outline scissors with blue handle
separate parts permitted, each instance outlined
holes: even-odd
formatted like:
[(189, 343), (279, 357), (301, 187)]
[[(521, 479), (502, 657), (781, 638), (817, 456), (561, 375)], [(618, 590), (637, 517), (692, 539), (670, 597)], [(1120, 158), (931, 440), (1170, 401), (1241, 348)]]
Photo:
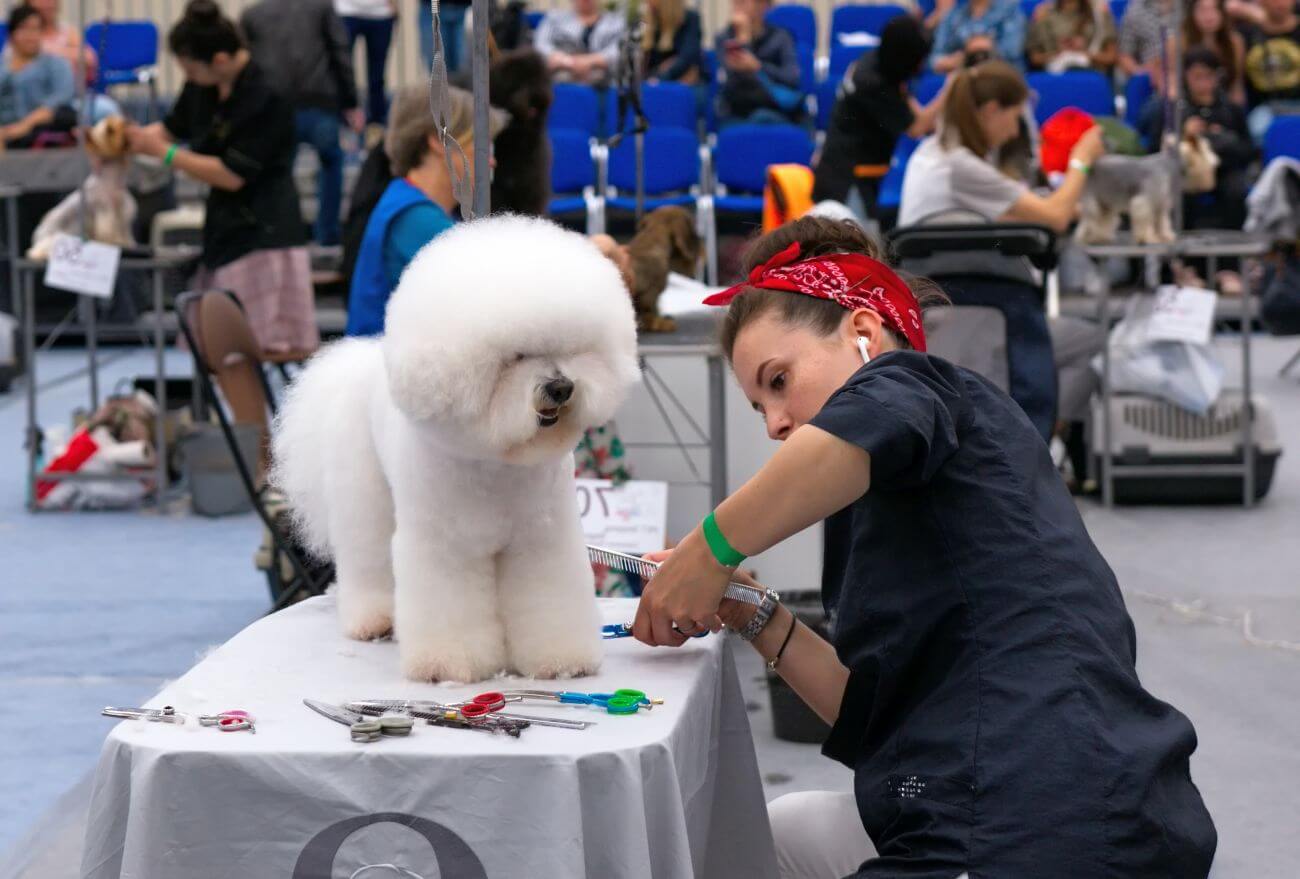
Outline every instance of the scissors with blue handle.
[(499, 702), (527, 699), (551, 701), (559, 704), (596, 706), (611, 714), (621, 715), (634, 714), (644, 707), (648, 710), (655, 704), (662, 704), (662, 700), (652, 700), (642, 691), (624, 688), (611, 693), (585, 693), (572, 691), (518, 690), (480, 694), (473, 701), (479, 704), (495, 704)]
[[(614, 639), (632, 637), (632, 623), (615, 623), (602, 626), (602, 639)], [(689, 637), (701, 638), (711, 634), (706, 630), (694, 634)], [(673, 629), (677, 629), (675, 623)]]

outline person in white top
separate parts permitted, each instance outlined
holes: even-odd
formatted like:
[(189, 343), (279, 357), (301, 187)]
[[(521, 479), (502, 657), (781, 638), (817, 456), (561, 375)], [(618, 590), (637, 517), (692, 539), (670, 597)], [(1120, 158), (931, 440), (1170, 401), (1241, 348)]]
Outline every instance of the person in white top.
[(348, 35), (350, 50), (354, 49), (358, 37), (365, 41), (367, 86), (366, 119), (369, 124), (382, 124), (386, 121), (387, 107), (385, 72), (397, 11), (395, 0), (334, 0), (335, 10), (342, 20)]
[(1044, 196), (1031, 191), (1026, 185), (1001, 174), (994, 160), (997, 150), (1019, 134), (1019, 121), (1030, 92), (1020, 72), (1004, 61), (988, 61), (957, 73), (951, 84), (938, 132), (922, 141), (910, 158), (903, 181), (898, 226), (913, 225), (939, 213), (959, 210), (972, 211), (987, 219), (1039, 223), (1064, 233), (1074, 218), (1092, 165), (1105, 151), (1101, 128), (1094, 126), (1074, 145), (1064, 181), (1052, 194)]

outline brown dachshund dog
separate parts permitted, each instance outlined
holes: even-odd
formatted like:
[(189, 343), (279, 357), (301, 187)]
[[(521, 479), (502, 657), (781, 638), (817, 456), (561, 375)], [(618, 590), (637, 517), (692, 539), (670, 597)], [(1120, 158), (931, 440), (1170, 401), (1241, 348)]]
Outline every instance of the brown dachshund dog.
[(645, 332), (672, 332), (676, 326), (673, 320), (658, 313), (658, 299), (666, 287), (670, 271), (694, 277), (701, 254), (701, 241), (695, 229), (695, 220), (691, 213), (680, 207), (669, 206), (660, 208), (643, 217), (637, 234), (626, 247), (630, 268), (630, 286), (640, 331)]

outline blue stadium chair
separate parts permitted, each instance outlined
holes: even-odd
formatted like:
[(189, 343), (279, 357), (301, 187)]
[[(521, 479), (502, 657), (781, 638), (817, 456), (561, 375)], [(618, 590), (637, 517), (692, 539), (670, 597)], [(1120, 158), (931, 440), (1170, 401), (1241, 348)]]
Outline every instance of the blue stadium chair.
[(717, 133), (715, 102), (718, 88), (719, 68), (716, 49), (706, 49), (702, 52), (703, 60), (703, 73), (708, 90), (704, 111), (705, 130), (710, 134)]
[(1026, 21), (1026, 26), (1032, 21), (1034, 13), (1039, 4), (1048, 0), (1020, 0), (1020, 7)]
[(545, 14), (543, 11), (527, 11), (525, 14), (525, 19), (530, 29), (536, 32)]
[(938, 93), (943, 86), (946, 78), (944, 75), (931, 73), (922, 75), (912, 82), (910, 90), (912, 96), (922, 105), (928, 104)]
[(929, 15), (934, 9), (936, 4), (934, 0), (918, 0), (918, 8), (924, 18)]
[(1125, 98), (1126, 104), (1124, 120), (1130, 126), (1137, 128), (1140, 115), (1143, 108), (1153, 93), (1153, 88), (1150, 73), (1140, 73), (1129, 77), (1125, 87)]
[(828, 78), (817, 86), (816, 96), (817, 108), (816, 126), (818, 131), (826, 131), (828, 127), (841, 79)]
[(6, 24), (0, 24), (0, 47), (3, 47), (7, 40), (8, 30)]
[(805, 45), (815, 47), (817, 43), (817, 24), (813, 9), (808, 6), (789, 4), (782, 4), (771, 7), (765, 18), (766, 23), (774, 26), (783, 27), (791, 33), (797, 45)]
[(93, 23), (85, 32), (85, 43), (99, 54), (99, 73), (96, 87), (100, 92), (111, 86), (124, 84), (151, 83), (158, 58), (159, 35), (156, 25), (150, 21), (110, 21)]
[(805, 95), (811, 95), (816, 87), (815, 49), (813, 45), (797, 44), (796, 49), (800, 71), (800, 87)]
[(1264, 163), (1280, 157), (1300, 159), (1300, 116), (1276, 116), (1266, 131), (1263, 144)]
[(1040, 125), (1058, 111), (1066, 107), (1075, 107), (1095, 116), (1112, 116), (1116, 114), (1114, 97), (1109, 82), (1103, 74), (1093, 71), (1069, 71), (1061, 74), (1029, 73), (1026, 79), (1031, 90), (1037, 94), (1034, 110), (1036, 120)]
[(830, 41), (832, 47), (839, 45), (841, 34), (866, 32), (878, 36), (887, 22), (896, 16), (907, 14), (903, 7), (890, 4), (844, 4), (836, 7), (832, 13)]
[[(670, 127), (688, 130), (693, 132), (697, 130), (697, 112), (695, 91), (692, 87), (677, 82), (663, 82), (656, 84), (645, 84), (642, 89), (642, 108), (651, 127)], [(617, 114), (618, 98), (616, 89), (608, 89), (606, 93), (606, 117), (611, 128), (617, 126)], [(624, 131), (631, 131), (635, 121), (629, 107), (624, 123)]]
[[(789, 163), (809, 164), (815, 146), (804, 128), (793, 125), (760, 125), (736, 124), (719, 132), (713, 155), (714, 174), (717, 186), (712, 205), (714, 211), (761, 216), (768, 165)], [(716, 283), (717, 276), (716, 229), (711, 227), (709, 240), (712, 244), (708, 252), (708, 283)]]
[(594, 156), (589, 133), (581, 130), (551, 128), (549, 132), (552, 154), (551, 186), (553, 194), (548, 211), (551, 216), (582, 214), (586, 217), (587, 234), (596, 234), (605, 231), (604, 198), (599, 194), (597, 161)]
[(1112, 16), (1117, 26), (1125, 15), (1128, 5), (1129, 0), (1109, 0), (1109, 5)]
[(841, 79), (852, 64), (867, 51), (871, 51), (870, 47), (840, 45), (836, 44), (831, 46), (827, 79), (837, 82)]
[(595, 137), (599, 124), (599, 102), (596, 91), (589, 86), (567, 83), (556, 83), (553, 88), (553, 98), (548, 118), (548, 128), (576, 130), (583, 132), (589, 137)]
[(920, 141), (903, 134), (896, 144), (889, 170), (882, 180), (877, 199), (877, 211), (897, 211), (901, 203), (901, 194), (904, 175), (910, 158)]

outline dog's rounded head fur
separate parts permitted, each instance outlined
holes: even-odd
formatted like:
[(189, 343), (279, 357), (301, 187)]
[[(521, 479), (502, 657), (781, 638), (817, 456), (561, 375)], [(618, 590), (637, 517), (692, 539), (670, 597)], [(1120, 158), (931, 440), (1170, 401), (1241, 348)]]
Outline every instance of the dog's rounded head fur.
[(126, 157), (128, 150), (128, 143), (126, 135), (127, 125), (124, 117), (117, 115), (110, 115), (99, 121), (87, 132), (86, 149), (95, 156), (103, 160), (114, 160)]
[(423, 423), (460, 454), (530, 464), (571, 452), (583, 430), (609, 419), (639, 376), (634, 313), (617, 269), (587, 238), (544, 220), (507, 215), (464, 223), (438, 236), (409, 264), (388, 304), (382, 344), (389, 390), (396, 406), (411, 419)]

